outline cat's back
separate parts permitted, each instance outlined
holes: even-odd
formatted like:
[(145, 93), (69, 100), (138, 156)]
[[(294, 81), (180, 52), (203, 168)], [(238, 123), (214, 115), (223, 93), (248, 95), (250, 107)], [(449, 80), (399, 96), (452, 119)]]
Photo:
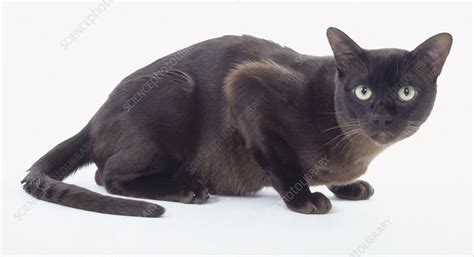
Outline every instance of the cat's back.
[(166, 69), (175, 69), (183, 71), (189, 74), (197, 83), (203, 82), (208, 85), (211, 79), (219, 80), (226, 76), (230, 69), (242, 62), (250, 60), (272, 59), (273, 60), (279, 59), (288, 62), (288, 60), (297, 59), (298, 53), (290, 48), (284, 47), (272, 41), (247, 35), (235, 36), (237, 35), (227, 35), (220, 37), (211, 39), (192, 45), (162, 58), (136, 72), (136, 75), (144, 73), (148, 73), (165, 68)]
[[(112, 92), (109, 96), (109, 105), (114, 103), (111, 101), (119, 102), (123, 102), (133, 97), (137, 92), (141, 91), (144, 83), (152, 80), (173, 71), (179, 71), (184, 73), (192, 80), (193, 84), (199, 91), (212, 99), (216, 95), (220, 94), (221, 87), (225, 77), (229, 74), (230, 70), (238, 64), (248, 61), (270, 60), (285, 63), (290, 66), (301, 60), (301, 55), (295, 51), (271, 41), (247, 35), (228, 35), (203, 41), (177, 51), (161, 58), (148, 65), (137, 70), (123, 79)], [(156, 87), (160, 87), (159, 83)]]
[[(273, 42), (251, 36), (243, 35), (241, 36), (224, 36), (200, 42), (170, 54), (134, 72), (122, 80), (109, 96), (106, 102), (94, 116), (92, 124), (92, 135), (101, 138), (109, 138), (109, 131), (114, 129), (118, 137), (131, 126), (140, 126), (148, 130), (157, 131), (156, 127), (162, 124), (175, 124), (171, 127), (191, 128), (195, 131), (217, 133), (222, 124), (222, 111), (224, 107), (222, 95), (222, 85), (225, 77), (236, 64), (249, 60), (257, 60), (269, 58), (287, 58), (298, 54), (291, 49), (283, 47)], [(184, 130), (182, 134), (195, 134)], [(168, 132), (165, 126), (162, 130)]]

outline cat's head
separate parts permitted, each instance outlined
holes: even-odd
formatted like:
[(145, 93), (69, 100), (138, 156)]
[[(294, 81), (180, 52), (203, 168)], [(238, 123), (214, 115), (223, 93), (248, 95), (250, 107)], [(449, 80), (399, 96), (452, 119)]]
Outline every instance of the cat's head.
[(430, 114), (435, 100), (437, 88), (436, 82), (452, 44), (452, 36), (447, 33), (436, 34), (411, 51), (392, 49), (367, 50), (360, 47), (343, 32), (335, 28), (328, 28), (327, 34), (330, 45), (333, 51), (337, 66), (335, 101), (335, 107), (338, 123), (347, 135), (362, 135), (379, 144), (390, 144), (406, 137), (414, 133)]

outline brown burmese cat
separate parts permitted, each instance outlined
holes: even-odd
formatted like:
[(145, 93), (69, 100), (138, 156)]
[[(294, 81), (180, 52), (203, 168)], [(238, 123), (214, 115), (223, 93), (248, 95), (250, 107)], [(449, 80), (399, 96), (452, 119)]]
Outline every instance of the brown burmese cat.
[(39, 199), (84, 210), (113, 214), (152, 217), (158, 217), (165, 211), (161, 206), (146, 202), (105, 196), (61, 181), (81, 166), (93, 162), (97, 165), (96, 182), (110, 193), (124, 196), (189, 203), (204, 203), (211, 194), (244, 195), (256, 192), (265, 186), (273, 186), (290, 209), (305, 214), (326, 213), (332, 208), (329, 199), (319, 192), (311, 193), (309, 185), (326, 185), (337, 197), (353, 200), (368, 199), (375, 192), (367, 182), (354, 180), (365, 172), (371, 160), (388, 146), (414, 133), (430, 114), (436, 95), (436, 82), (452, 44), (452, 36), (445, 32), (430, 38), (412, 51), (393, 49), (367, 50), (361, 48), (344, 33), (335, 28), (328, 28), (327, 35), (335, 57), (316, 57), (303, 55), (272, 42), (248, 36), (226, 36), (199, 43), (158, 60), (125, 78), (110, 95), (108, 99), (91, 120), (78, 134), (58, 145), (35, 163), (23, 181), (25, 190)]

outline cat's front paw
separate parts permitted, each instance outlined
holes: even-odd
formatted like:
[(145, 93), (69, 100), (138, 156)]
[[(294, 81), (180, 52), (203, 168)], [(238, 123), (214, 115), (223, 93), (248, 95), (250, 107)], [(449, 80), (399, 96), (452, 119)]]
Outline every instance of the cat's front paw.
[(359, 180), (347, 185), (337, 186), (328, 186), (329, 190), (333, 192), (334, 193), (336, 197), (343, 199), (352, 200), (364, 200), (368, 199), (374, 194), (374, 190), (371, 185), (367, 182), (365, 181)]
[(329, 199), (323, 194), (319, 192), (315, 192), (307, 196), (301, 197), (297, 197), (290, 200), (285, 201), (286, 205), (293, 211), (305, 214), (323, 214), (327, 213), (331, 209), (332, 205)]

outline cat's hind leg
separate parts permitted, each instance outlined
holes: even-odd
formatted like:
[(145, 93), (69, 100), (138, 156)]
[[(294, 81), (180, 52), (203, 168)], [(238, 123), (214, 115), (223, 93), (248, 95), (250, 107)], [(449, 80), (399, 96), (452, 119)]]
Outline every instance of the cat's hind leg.
[(371, 185), (367, 182), (365, 181), (359, 180), (347, 185), (335, 186), (328, 186), (328, 189), (335, 194), (335, 196), (342, 199), (353, 200), (364, 200), (368, 199), (374, 194), (374, 190)]
[(194, 203), (198, 204), (206, 202), (209, 197), (207, 190), (204, 186), (197, 181), (193, 181), (190, 183), (184, 183), (178, 179), (164, 177), (160, 174), (150, 174), (152, 175), (143, 176), (124, 183), (119, 183), (112, 186), (106, 187), (109, 192), (126, 196), (159, 200), (171, 201), (185, 203)]
[(198, 180), (187, 174), (170, 170), (169, 160), (157, 158), (155, 155), (145, 153), (141, 151), (142, 155), (133, 157), (133, 150), (126, 150), (118, 153), (109, 158), (99, 178), (99, 183), (103, 183), (107, 191), (112, 194), (140, 198), (180, 202), (185, 203), (204, 203), (209, 197), (207, 190)]

